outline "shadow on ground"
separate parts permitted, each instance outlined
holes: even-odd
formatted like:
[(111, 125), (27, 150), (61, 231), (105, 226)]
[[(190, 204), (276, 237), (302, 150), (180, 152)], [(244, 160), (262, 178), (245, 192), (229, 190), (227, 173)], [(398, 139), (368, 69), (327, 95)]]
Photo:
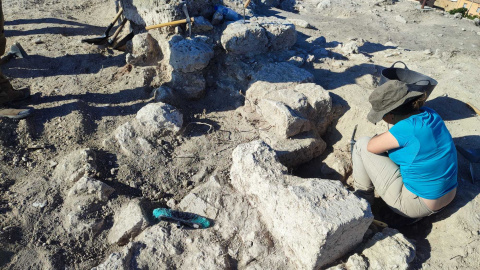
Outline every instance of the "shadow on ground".
[(475, 116), (475, 113), (463, 102), (454, 98), (444, 96), (440, 96), (432, 100), (428, 100), (425, 105), (426, 106), (431, 108), (435, 110), (441, 116), (444, 121), (450, 121), (459, 120)]
[(22, 59), (16, 59), (5, 64), (4, 73), (7, 75), (17, 78), (27, 78), (46, 77), (62, 75), (68, 75), (91, 74), (97, 73), (104, 68), (113, 66), (122, 67), (125, 63), (125, 56), (122, 54), (114, 56), (106, 56), (101, 54), (93, 53), (91, 54), (85, 54), (67, 55), (60, 57), (56, 57), (52, 58), (39, 55), (29, 55)]
[[(7, 29), (5, 29), (5, 34), (7, 37), (16, 36), (36, 35), (49, 34), (59, 34), (64, 36), (87, 35), (93, 35), (98, 32), (101, 36), (101, 30), (105, 31), (106, 27), (100, 27), (73, 21), (66, 20), (54, 18), (41, 18), (39, 19), (22, 19), (10, 21), (6, 21), (5, 25)], [(52, 24), (67, 25), (71, 27), (61, 26), (47, 27), (28, 30), (24, 30), (8, 29), (12, 26), (26, 25), (24, 24), (33, 24), (39, 28), (42, 24)]]

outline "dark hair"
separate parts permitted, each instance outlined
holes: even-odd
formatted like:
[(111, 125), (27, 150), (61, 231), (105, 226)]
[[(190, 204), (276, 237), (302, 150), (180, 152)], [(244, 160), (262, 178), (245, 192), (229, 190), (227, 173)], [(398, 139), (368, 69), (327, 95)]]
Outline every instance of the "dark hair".
[(427, 98), (427, 96), (425, 92), (423, 95), (419, 97), (415, 97), (414, 99), (407, 100), (400, 106), (389, 112), (395, 115), (407, 115), (411, 113), (416, 112), (424, 105)]

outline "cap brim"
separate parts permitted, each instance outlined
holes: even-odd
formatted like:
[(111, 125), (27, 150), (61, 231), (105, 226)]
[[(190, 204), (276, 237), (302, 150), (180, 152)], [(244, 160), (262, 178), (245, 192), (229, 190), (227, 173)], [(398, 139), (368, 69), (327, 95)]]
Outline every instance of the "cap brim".
[(375, 124), (383, 119), (383, 116), (388, 112), (383, 111), (379, 112), (374, 111), (373, 108), (372, 108), (368, 114), (367, 117), (367, 119), (371, 122)]
[(424, 92), (414, 91), (410, 91), (404, 98), (394, 104), (390, 106), (384, 110), (376, 112), (372, 107), (366, 118), (371, 122), (375, 124), (383, 119), (383, 116), (393, 110), (404, 104), (407, 99), (411, 98), (418, 97), (424, 94)]

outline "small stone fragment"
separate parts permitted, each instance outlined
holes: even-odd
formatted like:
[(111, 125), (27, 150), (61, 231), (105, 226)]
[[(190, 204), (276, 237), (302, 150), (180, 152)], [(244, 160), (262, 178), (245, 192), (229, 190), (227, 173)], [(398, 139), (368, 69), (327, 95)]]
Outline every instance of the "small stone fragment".
[(121, 209), (115, 213), (114, 224), (108, 235), (108, 240), (110, 244), (116, 243), (119, 245), (123, 245), (127, 243), (132, 239), (143, 231), (148, 225), (148, 221), (142, 209), (138, 200), (133, 200), (123, 205)]
[(313, 28), (313, 26), (306, 21), (301, 19), (286, 19), (292, 23), (296, 26), (304, 28)]

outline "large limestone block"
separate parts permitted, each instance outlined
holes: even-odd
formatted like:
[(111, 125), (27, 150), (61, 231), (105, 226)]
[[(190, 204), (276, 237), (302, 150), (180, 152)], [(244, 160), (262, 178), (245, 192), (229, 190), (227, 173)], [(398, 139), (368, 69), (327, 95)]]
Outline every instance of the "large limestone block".
[(199, 38), (189, 39), (184, 39), (178, 36), (176, 36), (169, 41), (170, 50), (169, 51), (169, 62), (175, 71), (186, 72), (192, 72), (204, 69), (208, 65), (209, 61), (213, 58), (214, 54), (212, 47), (206, 43), (203, 39)]
[(365, 245), (361, 254), (355, 254), (349, 257), (348, 261), (328, 269), (329, 270), (375, 270), (392, 269), (405, 270), (409, 268), (409, 263), (411, 263), (415, 257), (415, 246), (396, 229), (386, 228), (381, 232), (376, 233)]
[(273, 128), (276, 133), (281, 137), (288, 138), (300, 133), (311, 129), (311, 126), (309, 120), (297, 115), (295, 111), (286, 105), (284, 103), (268, 99), (261, 99), (257, 104), (264, 118)]
[(269, 233), (261, 222), (259, 213), (246, 199), (246, 198), (228, 186), (220, 184), (215, 176), (212, 176), (209, 181), (202, 185), (197, 187), (180, 202), (179, 206), (182, 210), (199, 214), (210, 218), (214, 220), (215, 224), (213, 228), (224, 239), (229, 239), (228, 253), (233, 258), (238, 261), (238, 269), (243, 269), (247, 266), (252, 267), (251, 262), (256, 260), (258, 269), (292, 269), (292, 265), (285, 262), (285, 256), (281, 251), (277, 252), (273, 252), (274, 246)]
[(93, 269), (132, 269), (131, 266), (134, 265), (136, 269), (157, 269), (161, 270), (176, 269), (210, 269), (214, 270), (219, 269), (229, 269), (230, 265), (224, 249), (221, 244), (211, 231), (207, 230), (189, 230), (179, 229), (174, 226), (163, 227), (160, 224), (150, 227), (145, 230), (132, 242), (126, 245), (124, 249), (109, 256), (106, 261)]
[(297, 263), (299, 269), (317, 269), (337, 259), (361, 242), (364, 234), (373, 218), (368, 203), (359, 199), (351, 193), (337, 181), (318, 179), (304, 179), (287, 175), (287, 170), (278, 160), (273, 150), (262, 141), (256, 141), (240, 145), (232, 152), (233, 159), (230, 173), (232, 185), (249, 200), (252, 204), (256, 205), (266, 226), (272, 235), (283, 247), (284, 251), (288, 257)]
[(164, 57), (158, 43), (158, 41), (151, 36), (150, 33), (141, 33), (135, 35), (132, 40), (132, 54), (129, 59), (128, 62), (132, 64), (139, 65), (150, 64), (154, 64)]
[[(121, 0), (121, 4), (124, 9), (124, 16), (128, 19), (136, 24), (145, 26), (168, 22), (176, 20), (184, 19), (185, 15), (182, 10), (182, 6), (185, 1), (179, 0)], [(203, 16), (208, 18), (211, 17), (214, 12), (214, 5), (221, 3), (221, 0), (204, 0), (200, 1), (188, 1), (187, 4), (188, 11), (190, 16)]]
[(299, 68), (292, 64), (284, 62), (279, 63), (272, 63), (263, 65), (252, 77), (253, 82), (259, 81), (263, 81), (273, 83), (296, 82), (303, 83), (312, 82), (314, 77), (311, 73), (306, 70)]
[(309, 161), (321, 155), (326, 150), (326, 144), (323, 139), (312, 132), (305, 132), (289, 138), (279, 138), (268, 132), (263, 132), (260, 134), (262, 139), (269, 142), (271, 147), (276, 151), (279, 161), (285, 166), (292, 168)]
[(53, 178), (69, 188), (77, 181), (84, 176), (92, 175), (96, 172), (97, 168), (96, 163), (96, 157), (95, 152), (88, 148), (74, 151), (66, 156), (62, 157), (59, 162), (56, 166), (53, 174)]
[(329, 93), (322, 86), (312, 83), (297, 83), (293, 82), (287, 83), (271, 83), (263, 81), (259, 81), (252, 84), (246, 92), (246, 96), (252, 103), (257, 103), (262, 99), (269, 99), (281, 102), (285, 104), (290, 108), (297, 112), (301, 116), (316, 121), (320, 118), (328, 117), (332, 110), (332, 101)]
[[(259, 81), (252, 84), (245, 94), (248, 101), (245, 106), (251, 106), (251, 104), (257, 104), (257, 106), (249, 109), (257, 110), (257, 113), (273, 127), (273, 129), (280, 138), (291, 137), (305, 131), (313, 129), (320, 135), (324, 132), (330, 123), (333, 117), (332, 108), (332, 101), (328, 92), (320, 86), (313, 83), (271, 83), (263, 81)], [(269, 106), (262, 106), (266, 104), (270, 105), (274, 101), (284, 105), (284, 110), (269, 110)], [(300, 125), (299, 119), (308, 121), (308, 123)], [(282, 119), (288, 119), (289, 121), (282, 121)]]
[(259, 23), (251, 22), (243, 23), (243, 21), (236, 21), (228, 24), (226, 28), (223, 32), (221, 38), (221, 43), (224, 49), (229, 53), (238, 55), (242, 55), (251, 56), (263, 53), (267, 51), (268, 41), (267, 35), (265, 29), (258, 24)]
[(142, 135), (148, 138), (157, 136), (161, 136), (171, 134), (177, 134), (182, 127), (183, 123), (183, 117), (182, 113), (173, 106), (165, 103), (157, 102), (159, 103), (152, 103), (148, 104), (139, 110), (135, 118), (142, 130)]
[(175, 95), (185, 98), (193, 100), (199, 99), (205, 95), (205, 91), (206, 83), (204, 76), (201, 72), (194, 72), (186, 73), (173, 71), (172, 74), (172, 78), (169, 84), (171, 88), (175, 89)]
[(79, 196), (87, 196), (91, 197), (95, 201), (106, 201), (110, 195), (114, 192), (113, 188), (102, 182), (88, 177), (83, 177), (76, 182), (74, 186), (70, 189), (68, 193), (68, 197)]
[(115, 213), (114, 224), (108, 235), (108, 240), (110, 244), (114, 244), (123, 245), (127, 243), (143, 231), (147, 227), (149, 223), (141, 206), (139, 200), (133, 200), (123, 205), (119, 211)]
[(297, 38), (297, 33), (294, 24), (286, 20), (282, 20), (274, 17), (256, 17), (251, 20), (258, 23), (266, 30), (268, 41), (268, 46), (269, 50), (273, 51), (286, 50), (293, 46), (296, 42)]
[(376, 234), (366, 243), (366, 249), (361, 253), (368, 259), (369, 265), (369, 269), (373, 270), (390, 269), (395, 265), (395, 269), (404, 270), (408, 269), (408, 265), (415, 257), (415, 246), (397, 230), (389, 228), (387, 228)]

